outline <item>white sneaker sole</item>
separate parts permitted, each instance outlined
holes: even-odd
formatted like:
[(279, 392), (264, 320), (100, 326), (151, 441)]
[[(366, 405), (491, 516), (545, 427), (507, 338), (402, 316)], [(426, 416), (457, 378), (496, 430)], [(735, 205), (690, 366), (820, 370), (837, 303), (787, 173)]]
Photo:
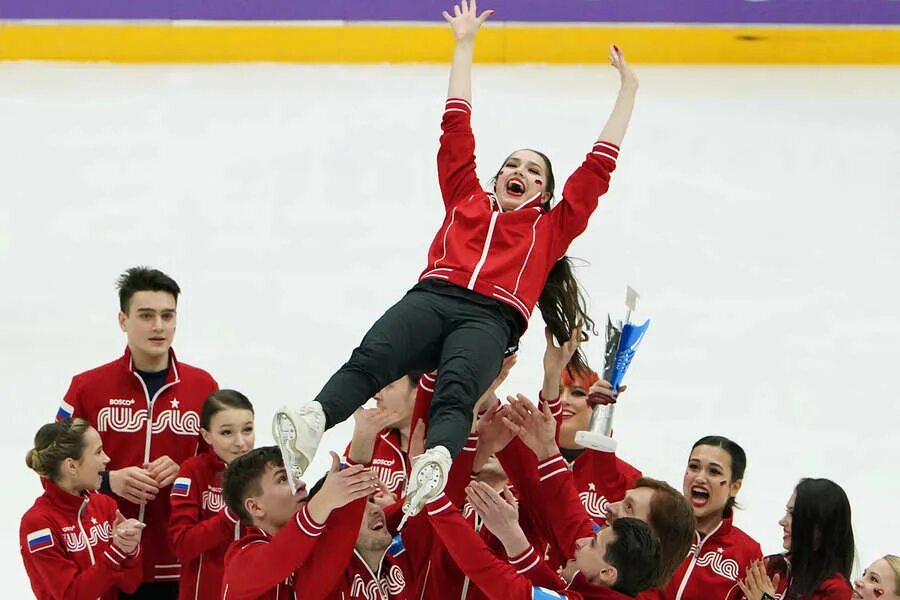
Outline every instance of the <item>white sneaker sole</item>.
[(303, 474), (308, 467), (310, 461), (296, 448), (295, 443), (297, 436), (297, 430), (289, 413), (283, 410), (279, 410), (275, 414), (273, 421), (273, 435), (281, 453), (285, 468), (288, 476), (288, 480), (292, 493), (296, 493), (298, 486)]
[(417, 475), (415, 482), (416, 486), (412, 493), (407, 495), (402, 507), (403, 513), (408, 516), (413, 516), (419, 513), (423, 509), (425, 504), (439, 495), (443, 488), (441, 471), (437, 463), (431, 463), (423, 466)]

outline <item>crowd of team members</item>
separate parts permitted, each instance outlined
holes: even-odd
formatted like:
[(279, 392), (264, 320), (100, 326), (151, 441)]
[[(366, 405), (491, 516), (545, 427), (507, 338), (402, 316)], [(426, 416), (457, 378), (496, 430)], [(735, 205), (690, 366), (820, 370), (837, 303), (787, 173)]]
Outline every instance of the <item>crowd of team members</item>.
[[(829, 479), (803, 479), (790, 491), (782, 526), (785, 552), (765, 557), (758, 543), (731, 522), (748, 459), (737, 442), (715, 435), (701, 438), (690, 450), (681, 493), (610, 454), (578, 447), (574, 433), (587, 428), (593, 406), (617, 401), (620, 394), (587, 367), (579, 351), (580, 323), (591, 324), (564, 252), (587, 224), (608, 186), (632, 112), (638, 81), (617, 46), (610, 49), (610, 62), (620, 75), (620, 92), (604, 128), (554, 205), (555, 180), (549, 158), (524, 148), (507, 156), (488, 193), (477, 180), (471, 124), (471, 71), (476, 33), (490, 14), (463, 0), (446, 17), (456, 40), (437, 163), (445, 216), (418, 284), (382, 316), (312, 402), (275, 412), (273, 432), (278, 446), (255, 448), (254, 407), (241, 392), (219, 388), (209, 373), (179, 361), (172, 351), (179, 286), (163, 272), (144, 268), (129, 269), (119, 280), (120, 324), (129, 341), (123, 357), (74, 377), (54, 422), (40, 428), (25, 462), (40, 475), (45, 491), (21, 519), (20, 550), (35, 595), (41, 599), (196, 599), (525, 600), (534, 598), (680, 600), (800, 600), (900, 600), (900, 558), (879, 558), (851, 585), (854, 542), (847, 494)], [(536, 307), (548, 327), (542, 386), (534, 404), (522, 394), (501, 404), (494, 394), (516, 360), (503, 354), (518, 343)], [(355, 414), (352, 442), (311, 489), (300, 479), (312, 460), (324, 431)], [(359, 409), (373, 393), (377, 407)], [(423, 364), (439, 373), (410, 372)]]
[(782, 521), (785, 552), (765, 557), (758, 543), (731, 522), (747, 459), (739, 444), (720, 436), (703, 437), (690, 449), (681, 492), (642, 473), (612, 453), (582, 449), (573, 441), (576, 432), (587, 427), (593, 404), (614, 402), (620, 395), (594, 373), (569, 369), (575, 342), (556, 345), (548, 335), (542, 385), (536, 405), (522, 394), (502, 404), (494, 393), (516, 361), (513, 355), (476, 405), (470, 438), (453, 464), (446, 489), (400, 528), (402, 498), (412, 463), (422, 451), (426, 423), (414, 415), (426, 414), (435, 375), (412, 373), (392, 383), (375, 395), (376, 407), (357, 411), (352, 441), (340, 457), (333, 451), (330, 472), (310, 489), (291, 490), (279, 450), (274, 446), (255, 448), (254, 407), (241, 392), (218, 388), (209, 373), (178, 361), (171, 348), (179, 286), (161, 271), (134, 267), (119, 279), (120, 322), (129, 342), (122, 358), (74, 377), (54, 422), (41, 427), (25, 462), (40, 475), (44, 491), (20, 522), (21, 554), (37, 598), (358, 599), (428, 599), (625, 598), (685, 600), (784, 598), (894, 600), (900, 598), (900, 558), (885, 555), (850, 584), (854, 547), (848, 499), (840, 486), (826, 479), (803, 479), (790, 494)]

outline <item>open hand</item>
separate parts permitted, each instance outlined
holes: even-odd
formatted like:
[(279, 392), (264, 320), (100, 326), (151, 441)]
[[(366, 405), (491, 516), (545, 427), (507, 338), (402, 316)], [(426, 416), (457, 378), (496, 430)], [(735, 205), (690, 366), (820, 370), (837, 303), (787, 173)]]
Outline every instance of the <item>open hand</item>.
[(477, 16), (477, 10), (476, 1), (461, 0), (461, 4), (453, 6), (453, 16), (447, 10), (442, 13), (443, 17), (451, 26), (454, 36), (457, 41), (470, 41), (474, 40), (481, 26), (496, 11), (490, 10), (486, 10)]

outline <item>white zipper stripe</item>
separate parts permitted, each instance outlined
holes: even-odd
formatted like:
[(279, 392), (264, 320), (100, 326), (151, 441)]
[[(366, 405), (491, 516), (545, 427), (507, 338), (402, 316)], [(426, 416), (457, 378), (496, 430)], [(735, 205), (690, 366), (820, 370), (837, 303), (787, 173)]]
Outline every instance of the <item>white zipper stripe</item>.
[(200, 553), (199, 562), (196, 576), (195, 593), (195, 600), (199, 600), (199, 590), (201, 578), (204, 553)]
[(77, 518), (79, 527), (82, 537), (86, 544), (89, 554), (91, 565), (96, 564), (95, 558), (89, 538), (87, 536), (83, 526), (82, 520), (84, 513), (89, 501), (89, 499), (86, 495), (77, 513)]
[(529, 249), (516, 280), (515, 286), (513, 292), (513, 296), (517, 293), (522, 275), (526, 267), (536, 241), (536, 227), (543, 215), (539, 212), (537, 219), (534, 221), (532, 229), (532, 240)]
[(433, 267), (436, 269), (439, 263), (446, 257), (447, 253), (447, 236), (455, 221), (455, 214), (458, 207), (454, 207), (451, 213), (451, 220), (446, 229), (443, 240), (443, 255), (434, 262)]
[(698, 557), (703, 546), (715, 533), (721, 526), (722, 522), (721, 521), (707, 536), (701, 539), (699, 532), (696, 532), (698, 544), (690, 563), (686, 571), (675, 598), (675, 600), (681, 600), (683, 594), (695, 566)]
[(486, 236), (480, 260), (476, 266), (470, 279), (467, 285), (468, 289), (472, 290), (483, 266), (486, 261), (495, 226), (499, 213), (496, 212), (492, 212), (491, 220), (489, 226)]

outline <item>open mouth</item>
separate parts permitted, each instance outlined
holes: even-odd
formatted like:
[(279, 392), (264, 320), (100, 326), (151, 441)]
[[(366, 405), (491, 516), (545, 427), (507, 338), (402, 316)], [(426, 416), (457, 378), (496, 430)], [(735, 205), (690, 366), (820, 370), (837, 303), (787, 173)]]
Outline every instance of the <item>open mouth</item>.
[(576, 413), (575, 412), (570, 410), (564, 409), (561, 413), (561, 418), (565, 420), (566, 419), (573, 417)]
[(700, 486), (693, 486), (690, 490), (690, 500), (693, 506), (700, 508), (705, 506), (709, 503), (710, 495), (708, 490)]
[(506, 186), (506, 192), (511, 196), (517, 198), (521, 197), (525, 192), (526, 187), (524, 181), (518, 178), (513, 177), (508, 180)]
[(379, 531), (385, 528), (385, 521), (383, 516), (380, 515), (372, 517), (369, 527), (370, 531)]

